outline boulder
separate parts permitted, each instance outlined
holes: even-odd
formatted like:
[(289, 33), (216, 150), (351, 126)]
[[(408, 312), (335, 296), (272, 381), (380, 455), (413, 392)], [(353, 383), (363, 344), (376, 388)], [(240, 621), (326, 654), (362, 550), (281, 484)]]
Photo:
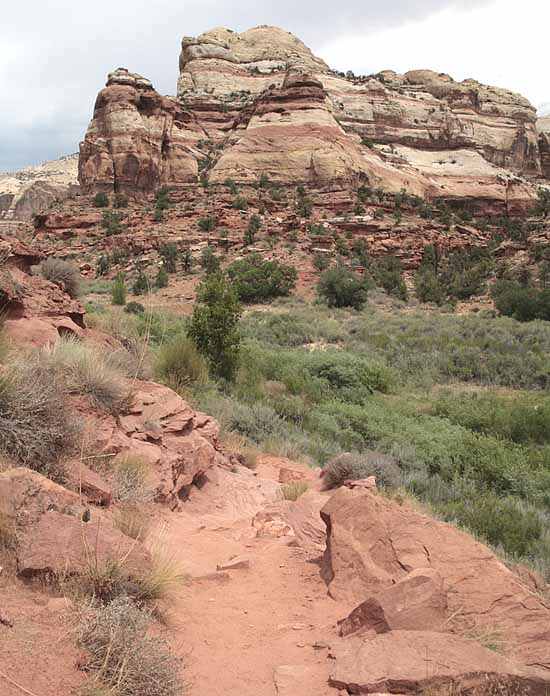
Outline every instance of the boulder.
[(331, 674), (330, 684), (353, 694), (362, 694), (386, 692), (405, 694), (415, 694), (419, 693), (488, 696), (496, 694), (523, 694), (535, 696), (545, 696), (550, 685), (550, 680), (535, 670), (524, 670), (512, 661), (484, 647), (477, 642), (453, 635), (442, 635), (438, 632), (398, 630), (380, 634), (369, 640), (358, 638), (347, 638), (332, 647), (331, 653), (336, 662)]
[(77, 492), (81, 493), (84, 500), (88, 503), (101, 506), (107, 506), (111, 504), (112, 500), (112, 492), (111, 487), (104, 478), (90, 468), (83, 462), (73, 461), (65, 465), (65, 470), (67, 477), (68, 484)]
[(550, 669), (550, 642), (547, 635), (550, 622), (550, 607), (488, 548), (463, 531), (421, 513), (406, 504), (402, 505), (370, 492), (340, 488), (329, 500), (320, 512), (327, 528), (327, 546), (324, 556), (322, 573), (331, 594), (336, 599), (357, 603), (390, 588), (412, 572), (430, 568), (441, 576), (448, 603), (448, 615), (454, 618), (448, 622), (448, 629), (460, 633), (491, 631), (499, 634), (509, 647), (511, 657), (521, 663)]
[(440, 574), (431, 568), (414, 570), (395, 584), (362, 602), (344, 619), (339, 622), (339, 632), (341, 636), (373, 630), (377, 633), (384, 633), (393, 630), (424, 630), (437, 631), (446, 629), (445, 622), (447, 615), (447, 597)]

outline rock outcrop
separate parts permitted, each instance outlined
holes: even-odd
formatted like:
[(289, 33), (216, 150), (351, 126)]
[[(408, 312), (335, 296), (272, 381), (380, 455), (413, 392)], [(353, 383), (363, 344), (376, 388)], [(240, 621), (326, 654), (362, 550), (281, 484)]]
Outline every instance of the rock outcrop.
[[(550, 607), (497, 558), (488, 548), (454, 527), (368, 492), (340, 489), (327, 503), (320, 513), (327, 527), (327, 543), (323, 572), (332, 597), (356, 603), (379, 597), (378, 603), (383, 610), (381, 616), (390, 627), (392, 622), (399, 629), (399, 614), (407, 620), (407, 629), (441, 631), (440, 613), (432, 614), (437, 620), (427, 619), (428, 613), (399, 610), (398, 606), (407, 595), (396, 589), (399, 582), (411, 582), (427, 568), (442, 578), (448, 605), (446, 629), (458, 635), (495, 633), (506, 646), (508, 656), (520, 665), (541, 670), (550, 678), (550, 645), (548, 638)], [(416, 636), (410, 638), (411, 645), (418, 645)]]
[(79, 180), (84, 192), (96, 191), (117, 192), (136, 194), (153, 191), (162, 186), (170, 186), (196, 180), (198, 171), (197, 154), (194, 147), (199, 139), (204, 136), (191, 113), (183, 109), (176, 99), (162, 96), (156, 92), (149, 80), (121, 68), (109, 74), (106, 87), (99, 93), (95, 104), (93, 117), (80, 148)]

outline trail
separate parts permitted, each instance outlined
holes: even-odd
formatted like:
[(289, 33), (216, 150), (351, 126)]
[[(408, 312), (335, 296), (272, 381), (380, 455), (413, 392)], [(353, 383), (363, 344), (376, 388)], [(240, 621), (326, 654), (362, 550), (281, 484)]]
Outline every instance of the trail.
[[(190, 693), (206, 696), (334, 696), (338, 693), (327, 684), (330, 665), (326, 644), (335, 631), (336, 620), (344, 615), (344, 609), (328, 597), (325, 583), (321, 580), (319, 565), (286, 538), (257, 537), (251, 523), (255, 513), (251, 500), (245, 496), (246, 504), (239, 507), (249, 513), (239, 519), (239, 510), (228, 501), (216, 502), (206, 496), (192, 511), (170, 515), (166, 521), (166, 532), (169, 545), (191, 575), (191, 580), (173, 608), (171, 629), (177, 649), (184, 661), (186, 682), (190, 685)], [(216, 573), (216, 566), (235, 556), (242, 556), (249, 560), (250, 567)], [(258, 471), (258, 479), (274, 482), (276, 471), (270, 461)]]

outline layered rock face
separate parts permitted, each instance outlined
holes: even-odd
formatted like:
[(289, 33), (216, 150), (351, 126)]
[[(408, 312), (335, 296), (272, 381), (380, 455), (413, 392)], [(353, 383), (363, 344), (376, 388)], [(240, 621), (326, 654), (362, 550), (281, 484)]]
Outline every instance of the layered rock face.
[(174, 185), (196, 180), (198, 169), (196, 153), (193, 148), (202, 135), (193, 115), (183, 109), (176, 99), (159, 95), (147, 79), (123, 69), (118, 69), (109, 75), (106, 87), (98, 95), (94, 110), (94, 115), (80, 149), (79, 180), (85, 192), (100, 191), (123, 192), (132, 194), (152, 191), (163, 185)]
[(525, 179), (550, 175), (550, 148), (543, 123), (537, 128), (536, 111), (526, 99), (509, 91), (468, 80), (456, 83), (450, 76), (422, 69), (400, 75), (390, 71), (359, 79), (334, 72), (293, 34), (274, 27), (260, 26), (241, 33), (219, 28), (182, 41), (177, 99), (159, 96), (149, 81), (122, 68), (111, 74), (97, 101), (93, 119), (81, 148), (79, 179), (86, 192), (115, 190), (135, 194), (151, 192), (163, 185), (176, 186), (199, 179), (218, 184), (228, 178), (249, 183), (264, 174), (282, 184), (330, 185), (334, 188), (352, 188), (360, 180), (395, 191), (402, 188), (427, 198), (481, 203), (483, 213), (524, 213), (536, 196), (536, 186)]
[(49, 207), (52, 203), (63, 200), (77, 192), (78, 155), (74, 154), (36, 166), (29, 167), (7, 174), (0, 174), (0, 219), (30, 220), (34, 214)]

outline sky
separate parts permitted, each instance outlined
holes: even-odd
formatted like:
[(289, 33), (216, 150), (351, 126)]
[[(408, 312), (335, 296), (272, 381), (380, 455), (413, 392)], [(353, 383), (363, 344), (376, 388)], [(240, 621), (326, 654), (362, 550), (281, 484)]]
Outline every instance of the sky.
[(220, 25), (239, 31), (261, 24), (274, 24), (293, 32), (334, 68), (366, 75), (388, 68), (400, 72), (425, 68), (448, 73), (456, 79), (472, 78), (519, 92), (544, 112), (550, 112), (550, 83), (547, 78), (547, 29), (550, 24), (550, 3), (546, 0), (427, 0), (216, 0), (99, 0), (93, 3), (80, 0), (27, 0), (2, 7), (0, 32), (0, 173), (76, 152), (92, 113), (96, 94), (104, 85), (107, 73), (120, 66), (148, 77), (162, 94), (175, 94), (178, 71), (179, 44), (182, 36), (193, 36)]

